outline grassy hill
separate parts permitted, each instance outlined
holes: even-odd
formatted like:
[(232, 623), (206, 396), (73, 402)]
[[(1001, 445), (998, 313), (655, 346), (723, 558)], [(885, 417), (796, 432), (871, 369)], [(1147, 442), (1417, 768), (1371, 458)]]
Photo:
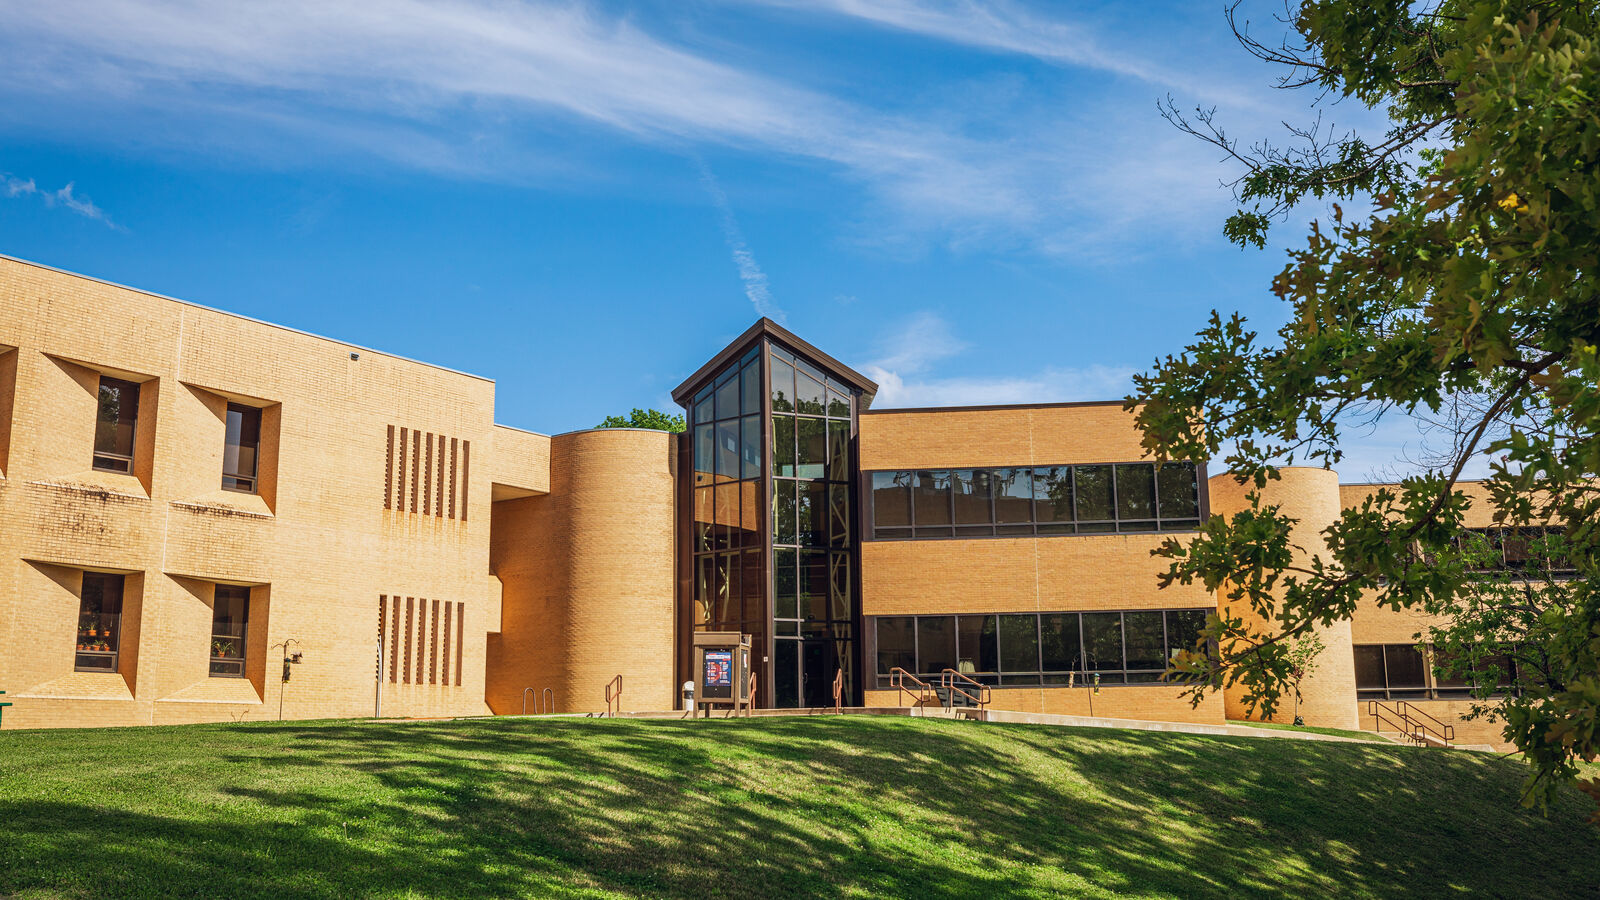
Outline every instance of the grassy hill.
[(1495, 756), (1389, 746), (867, 717), (823, 717), (700, 722), (566, 719), (412, 723), (332, 722), (0, 733), (0, 897), (177, 897), (840, 896), (1418, 896), (1451, 893), (1497, 896), (1594, 896), (1600, 892), (1600, 830), (1582, 823), (1589, 801), (1571, 790), (1547, 817), (1516, 807), (1521, 768)]

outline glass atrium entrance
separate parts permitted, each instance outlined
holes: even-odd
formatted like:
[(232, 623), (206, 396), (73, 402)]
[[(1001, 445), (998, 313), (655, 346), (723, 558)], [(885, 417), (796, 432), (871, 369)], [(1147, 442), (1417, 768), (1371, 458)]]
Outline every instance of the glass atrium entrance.
[(680, 521), (684, 548), (679, 588), (680, 661), (686, 671), (687, 645), (694, 631), (740, 631), (752, 635), (758, 707), (832, 706), (835, 678), (842, 679), (843, 703), (859, 703), (859, 519), (857, 497), (857, 416), (876, 392), (876, 385), (764, 318), (675, 391), (674, 398), (688, 410), (688, 431), (680, 446)]

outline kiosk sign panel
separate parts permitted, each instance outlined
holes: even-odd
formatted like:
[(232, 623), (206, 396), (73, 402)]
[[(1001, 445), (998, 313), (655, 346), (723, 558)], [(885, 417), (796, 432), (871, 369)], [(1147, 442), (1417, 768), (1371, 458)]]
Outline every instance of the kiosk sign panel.
[(704, 697), (727, 698), (732, 696), (733, 674), (733, 654), (731, 650), (721, 649), (706, 649), (703, 655), (703, 673)]

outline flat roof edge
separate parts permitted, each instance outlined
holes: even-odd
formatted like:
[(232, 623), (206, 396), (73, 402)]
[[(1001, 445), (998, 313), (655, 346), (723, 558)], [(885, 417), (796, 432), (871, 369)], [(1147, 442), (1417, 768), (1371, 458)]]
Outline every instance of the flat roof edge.
[(0, 259), (71, 277), (77, 278), (210, 312), (335, 344), (362, 352), (368, 352), (450, 373), (488, 382), (495, 383), (492, 378), (420, 360), (276, 323), (135, 287), (34, 261), (0, 253)]
[(884, 415), (900, 413), (919, 413), (964, 412), (1086, 407), (1119, 406), (1124, 405), (1124, 399), (1111, 400), (1081, 401), (955, 406), (884, 408), (876, 408), (863, 411), (858, 415)]

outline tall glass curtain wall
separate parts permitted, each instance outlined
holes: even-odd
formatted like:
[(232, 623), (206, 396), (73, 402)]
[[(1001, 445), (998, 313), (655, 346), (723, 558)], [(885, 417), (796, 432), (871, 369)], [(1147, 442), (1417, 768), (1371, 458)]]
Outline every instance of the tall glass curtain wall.
[(750, 633), (757, 660), (764, 654), (769, 627), (766, 597), (766, 550), (761, 533), (764, 513), (762, 460), (763, 394), (759, 346), (717, 374), (695, 395), (691, 412), (694, 467), (692, 533), (693, 626), (696, 631), (724, 631)]
[(774, 674), (775, 702), (779, 707), (831, 705), (833, 679), (842, 669), (844, 698), (854, 697), (855, 609), (852, 570), (854, 548), (851, 449), (856, 401), (852, 389), (805, 359), (771, 343), (770, 411), (772, 427), (771, 479), (773, 500)]
[[(835, 672), (844, 671), (846, 700), (854, 696), (855, 614), (853, 573), (854, 528), (850, 454), (856, 404), (853, 389), (783, 347), (764, 340), (714, 376), (693, 398), (690, 416), (693, 446), (693, 624), (696, 631), (739, 631), (750, 634), (758, 657), (770, 654), (770, 680), (757, 691), (760, 706), (789, 707), (830, 705)], [(762, 389), (763, 350), (770, 353), (770, 389)], [(763, 515), (770, 515), (770, 544), (762, 534)], [(763, 436), (770, 435), (770, 452), (763, 454)]]

